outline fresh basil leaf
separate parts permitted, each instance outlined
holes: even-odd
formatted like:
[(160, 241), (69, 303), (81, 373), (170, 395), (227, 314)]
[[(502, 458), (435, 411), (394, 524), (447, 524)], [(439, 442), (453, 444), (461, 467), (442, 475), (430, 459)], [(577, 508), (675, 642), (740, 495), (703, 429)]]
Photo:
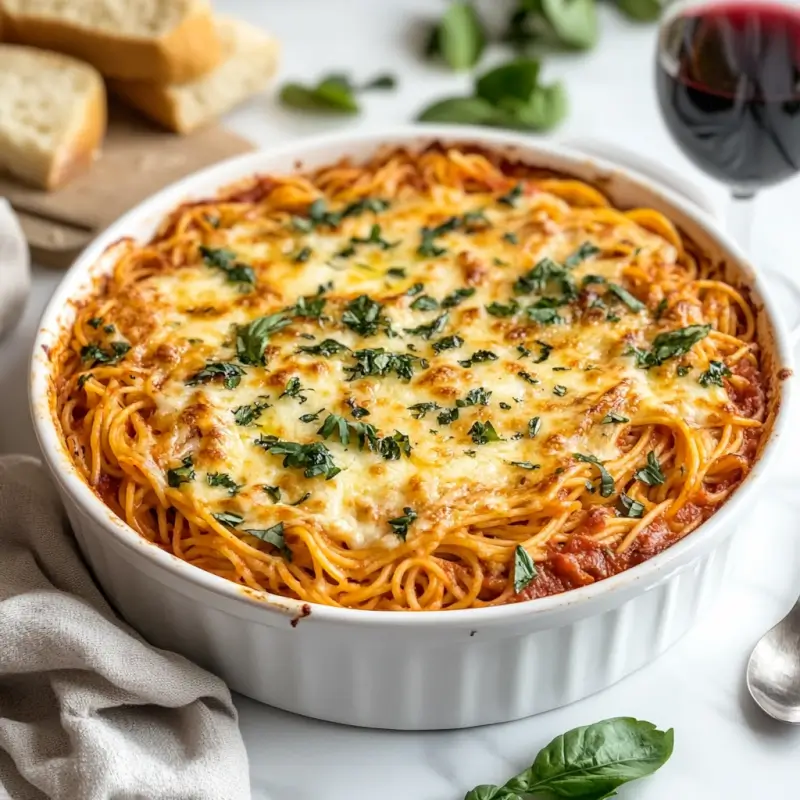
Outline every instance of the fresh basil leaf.
[(474, 443), (482, 445), (491, 442), (501, 441), (502, 439), (496, 431), (491, 421), (483, 422), (478, 420), (473, 423), (468, 432)]
[(621, 286), (615, 283), (609, 282), (608, 285), (608, 290), (612, 293), (628, 307), (632, 312), (640, 312), (646, 308), (645, 304)]
[(661, 469), (656, 454), (652, 450), (648, 452), (646, 466), (638, 470), (634, 474), (634, 478), (648, 485), (652, 486), (661, 485), (665, 482), (666, 478)]
[(652, 774), (662, 766), (672, 754), (674, 737), (673, 730), (659, 731), (652, 723), (620, 717), (577, 728), (557, 737), (539, 753), (531, 767), (508, 781), (503, 788), (512, 793), (528, 796), (569, 797), (581, 800), (599, 800), (613, 796), (617, 788), (626, 783)]
[(218, 522), (224, 526), (233, 528), (236, 527), (242, 523), (244, 519), (241, 515), (235, 512), (226, 512), (212, 513), (212, 517)]
[(494, 301), (484, 307), (490, 315), (502, 318), (512, 316), (518, 312), (520, 307), (517, 301), (512, 299), (508, 304), (504, 304)]
[[(580, 245), (578, 249), (564, 260), (564, 266), (568, 269), (573, 269), (589, 258), (602, 252), (600, 248), (594, 245), (590, 242), (586, 241)], [(605, 278), (594, 276), (594, 282), (605, 283)], [(583, 282), (586, 283), (586, 278)]]
[(468, 392), (464, 400), (457, 400), (455, 404), (459, 407), (464, 407), (482, 405), (487, 406), (492, 395), (492, 391), (479, 387)]
[(412, 411), (412, 417), (415, 419), (424, 419), (426, 414), (431, 411), (439, 410), (441, 407), (434, 401), (430, 401), (428, 402), (421, 402), (408, 407), (408, 409)]
[(423, 366), (426, 362), (419, 358), (405, 353), (397, 353), (387, 351), (381, 348), (356, 350), (352, 354), (356, 364), (343, 367), (350, 382), (368, 376), (378, 376), (383, 377), (394, 373), (402, 380), (407, 382), (412, 379), (415, 365)]
[(436, 49), (453, 70), (463, 70), (471, 68), (479, 61), (486, 44), (486, 35), (481, 21), (471, 2), (452, 2), (439, 23), (436, 38)]
[(224, 387), (230, 390), (234, 389), (238, 386), (245, 371), (241, 366), (230, 362), (208, 362), (205, 367), (187, 378), (185, 382), (187, 386), (193, 386), (212, 381), (218, 378), (222, 378)]
[(129, 352), (131, 348), (130, 344), (120, 341), (110, 342), (110, 350), (105, 350), (97, 344), (92, 343), (81, 348), (80, 354), (83, 362), (90, 364), (90, 367), (100, 364), (105, 364), (112, 365), (116, 364)]
[(262, 436), (254, 442), (270, 454), (285, 456), (283, 463), (284, 467), (303, 469), (305, 478), (310, 478), (322, 475), (329, 481), (342, 471), (334, 463), (332, 455), (325, 445), (319, 442), (304, 444), (282, 441), (273, 436)]
[(451, 349), (456, 349), (460, 347), (464, 344), (464, 340), (459, 335), (452, 335), (450, 336), (444, 337), (433, 343), (432, 347), (435, 353), (439, 354), (444, 351)]
[(517, 545), (515, 549), (514, 562), (514, 590), (517, 595), (531, 584), (531, 582), (536, 578), (538, 573), (534, 563), (527, 551), (521, 545)]
[(450, 315), (446, 312), (437, 317), (430, 323), (421, 325), (414, 328), (405, 328), (406, 333), (419, 336), (429, 340), (435, 336), (437, 336), (443, 331), (447, 324)]
[(292, 559), (292, 550), (286, 545), (284, 531), (284, 524), (280, 522), (266, 529), (241, 529), (245, 532), (277, 548), (285, 559), (290, 562)]
[(573, 457), (578, 461), (592, 464), (596, 466), (600, 473), (600, 493), (602, 497), (610, 497), (614, 492), (615, 486), (613, 478), (605, 468), (602, 462), (593, 455), (586, 455), (578, 453), (573, 453)]
[(327, 358), (342, 352), (349, 351), (348, 347), (333, 339), (326, 339), (316, 345), (310, 346), (300, 346), (297, 351), (311, 355), (320, 355)]
[(445, 122), (461, 124), (492, 125), (497, 116), (495, 108), (487, 101), (478, 97), (452, 97), (435, 102), (424, 109), (417, 118), (420, 122)]
[(459, 305), (466, 299), (473, 296), (477, 289), (470, 287), (464, 287), (462, 288), (457, 288), (443, 299), (441, 303), (441, 308), (451, 308)]
[(278, 486), (268, 485), (262, 485), (261, 488), (272, 499), (273, 503), (279, 503), (281, 499), (281, 490)]
[(342, 322), (353, 331), (363, 337), (374, 335), (380, 327), (386, 328), (388, 321), (383, 315), (383, 306), (367, 295), (362, 295), (349, 302), (342, 316)]
[(206, 477), (208, 485), (212, 487), (221, 487), (226, 488), (230, 496), (235, 496), (245, 484), (237, 484), (227, 473), (221, 473), (215, 472), (213, 473), (208, 473)]
[(496, 126), (522, 130), (528, 130), (544, 132), (554, 128), (567, 116), (568, 104), (566, 89), (560, 81), (549, 85), (537, 87), (526, 102), (515, 98), (505, 98), (498, 103), (496, 116), (493, 122)]
[(494, 106), (509, 98), (514, 99), (527, 103), (538, 87), (540, 65), (538, 60), (525, 58), (519, 58), (501, 65), (487, 72), (476, 80), (475, 89), (475, 95)]
[(308, 87), (296, 82), (287, 83), (282, 88), (279, 95), (280, 102), (287, 107), (301, 110), (353, 114), (359, 112), (359, 106), (355, 98), (352, 87), (342, 80), (340, 76), (325, 78), (314, 86)]
[(464, 800), (525, 800), (519, 795), (508, 791), (502, 787), (494, 785), (481, 785), (467, 793)]
[(459, 408), (453, 408), (451, 409), (443, 409), (437, 416), (437, 421), (439, 425), (448, 425), (459, 418)]
[(412, 302), (410, 306), (413, 310), (420, 311), (429, 311), (438, 309), (439, 305), (436, 299), (428, 295), (420, 295)]
[(628, 17), (633, 20), (640, 22), (653, 22), (659, 18), (663, 5), (661, 0), (616, 0), (618, 8)]
[(494, 352), (486, 350), (478, 350), (467, 359), (463, 360), (459, 360), (458, 364), (464, 368), (468, 368), (475, 364), (490, 361), (495, 361), (499, 358)]
[(553, 28), (559, 40), (564, 44), (572, 48), (584, 50), (592, 47), (596, 44), (598, 36), (598, 30), (596, 10), (594, 0), (540, 0), (542, 12)]

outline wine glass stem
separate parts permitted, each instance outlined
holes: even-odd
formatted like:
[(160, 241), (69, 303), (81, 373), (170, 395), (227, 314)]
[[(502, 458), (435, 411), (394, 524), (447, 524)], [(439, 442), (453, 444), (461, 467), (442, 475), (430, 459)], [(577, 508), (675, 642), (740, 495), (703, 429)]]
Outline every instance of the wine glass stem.
[(755, 193), (750, 190), (740, 190), (734, 189), (729, 203), (728, 216), (728, 230), (743, 250), (749, 254), (751, 242), (755, 209)]

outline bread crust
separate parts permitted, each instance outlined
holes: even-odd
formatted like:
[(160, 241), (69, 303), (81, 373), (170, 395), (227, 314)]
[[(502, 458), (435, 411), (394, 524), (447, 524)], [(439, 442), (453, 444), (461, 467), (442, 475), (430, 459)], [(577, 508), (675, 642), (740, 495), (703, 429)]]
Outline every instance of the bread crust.
[(7, 41), (53, 50), (77, 57), (93, 65), (103, 74), (110, 77), (177, 83), (190, 80), (214, 68), (223, 56), (210, 11), (204, 4), (192, 8), (185, 18), (170, 32), (158, 38), (150, 39), (120, 35), (94, 29), (65, 20), (30, 15), (10, 13), (7, 8), (3, 12), (3, 27)]

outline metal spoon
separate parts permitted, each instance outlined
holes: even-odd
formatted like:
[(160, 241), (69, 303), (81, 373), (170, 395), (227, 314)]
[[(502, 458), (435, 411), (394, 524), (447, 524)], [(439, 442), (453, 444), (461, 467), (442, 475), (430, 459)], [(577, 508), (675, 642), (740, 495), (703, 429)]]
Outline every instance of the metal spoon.
[(761, 638), (754, 648), (748, 663), (746, 675), (747, 685), (751, 695), (760, 708), (776, 720), (800, 725), (800, 597), (790, 612)]

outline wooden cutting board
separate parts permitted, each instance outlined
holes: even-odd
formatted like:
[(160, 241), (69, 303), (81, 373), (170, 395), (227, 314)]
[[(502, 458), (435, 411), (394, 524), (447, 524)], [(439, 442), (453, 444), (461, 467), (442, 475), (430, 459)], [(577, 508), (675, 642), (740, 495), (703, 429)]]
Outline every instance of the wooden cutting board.
[(47, 192), (27, 187), (10, 178), (0, 177), (0, 196), (7, 198), (16, 211), (30, 247), (32, 260), (37, 263), (60, 267), (67, 267), (91, 239), (122, 214), (159, 189), (194, 171), (224, 159), (254, 149), (249, 141), (219, 126), (213, 126), (184, 137), (157, 129), (131, 111), (114, 105), (109, 111), (109, 126), (101, 156), (88, 172), (57, 191)]

